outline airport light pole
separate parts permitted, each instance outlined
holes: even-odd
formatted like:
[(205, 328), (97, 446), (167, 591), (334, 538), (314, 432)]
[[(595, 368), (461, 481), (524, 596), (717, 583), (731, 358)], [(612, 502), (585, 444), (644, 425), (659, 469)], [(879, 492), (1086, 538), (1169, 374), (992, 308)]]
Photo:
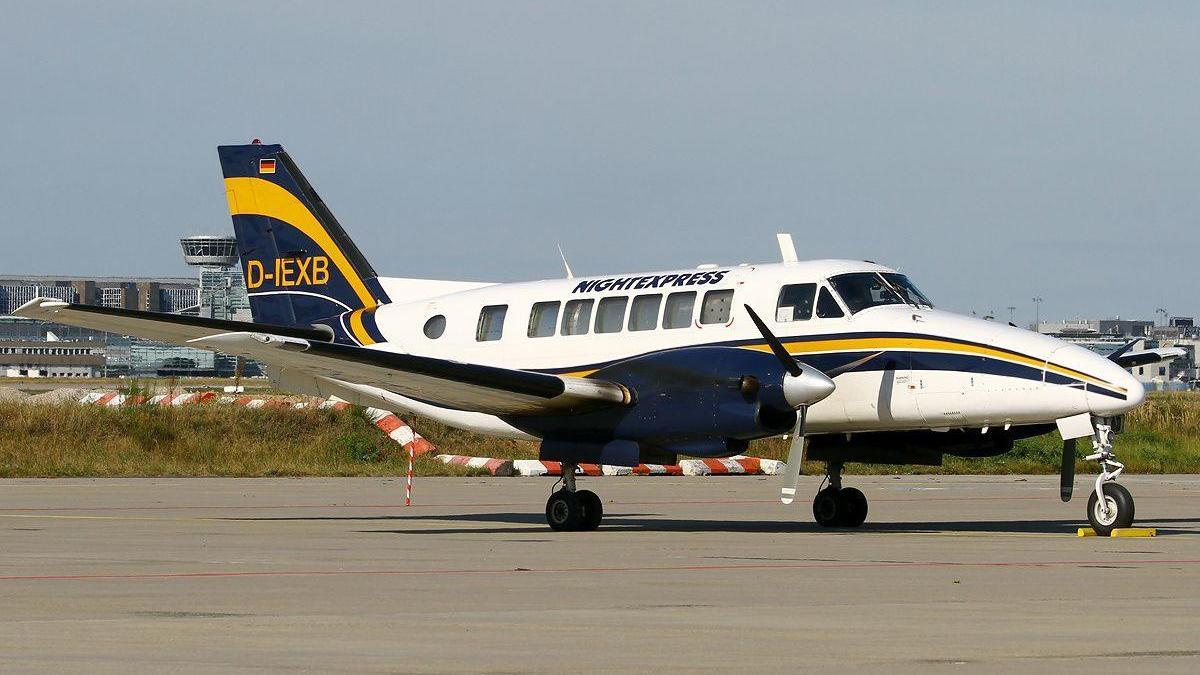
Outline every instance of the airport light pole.
[(1008, 306), (1007, 308), (1009, 312), (1010, 316), (1009, 323), (1012, 324), (1014, 323), (1014, 315), (1016, 306)]
[(1034, 328), (1035, 332), (1038, 332), (1040, 328), (1040, 305), (1043, 301), (1043, 298), (1040, 296), (1036, 296), (1031, 299), (1035, 304), (1035, 323)]

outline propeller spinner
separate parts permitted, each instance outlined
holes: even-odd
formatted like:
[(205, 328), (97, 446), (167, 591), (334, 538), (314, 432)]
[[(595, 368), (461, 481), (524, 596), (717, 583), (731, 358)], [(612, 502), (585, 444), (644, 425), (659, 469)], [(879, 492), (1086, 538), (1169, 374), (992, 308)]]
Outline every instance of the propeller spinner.
[(836, 387), (832, 379), (824, 373), (793, 358), (783, 345), (748, 304), (743, 306), (772, 351), (786, 370), (783, 386), (785, 400), (799, 413), (788, 452), (780, 499), (783, 504), (791, 504), (794, 500), (806, 442), (805, 431), (807, 408), (832, 394)]

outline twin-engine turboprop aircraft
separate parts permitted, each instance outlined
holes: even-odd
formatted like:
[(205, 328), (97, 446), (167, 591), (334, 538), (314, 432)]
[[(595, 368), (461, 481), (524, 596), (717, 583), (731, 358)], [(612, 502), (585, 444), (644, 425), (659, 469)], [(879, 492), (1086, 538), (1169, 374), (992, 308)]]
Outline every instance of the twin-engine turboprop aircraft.
[(1015, 440), (1059, 430), (1065, 440), (1061, 489), (1064, 502), (1072, 495), (1075, 438), (1090, 437), (1101, 469), (1086, 513), (1101, 534), (1133, 523), (1134, 500), (1115, 480), (1123, 468), (1113, 457), (1111, 441), (1123, 415), (1143, 402), (1144, 388), (1124, 368), (1174, 357), (1175, 350), (1121, 351), (1109, 358), (1030, 331), (938, 310), (903, 273), (871, 262), (844, 260), (798, 261), (788, 235), (779, 237), (783, 262), (500, 284), (379, 277), (283, 148), (256, 143), (218, 148), (254, 321), (249, 323), (76, 305), (42, 297), (21, 307), (19, 315), (235, 354), (259, 360), (280, 388), (415, 414), (481, 433), (540, 441), (540, 458), (565, 463), (563, 486), (547, 499), (546, 520), (556, 530), (593, 529), (602, 521), (602, 502), (593, 492), (576, 489), (574, 468), (581, 462), (620, 465), (669, 462), (679, 455), (724, 458), (744, 451), (752, 439), (793, 433), (781, 500), (793, 502), (802, 457), (826, 461), (829, 483), (813, 499), (814, 517), (823, 526), (855, 527), (865, 521), (868, 502), (859, 490), (841, 485), (845, 462), (939, 464), (944, 454), (979, 458), (1005, 453)]

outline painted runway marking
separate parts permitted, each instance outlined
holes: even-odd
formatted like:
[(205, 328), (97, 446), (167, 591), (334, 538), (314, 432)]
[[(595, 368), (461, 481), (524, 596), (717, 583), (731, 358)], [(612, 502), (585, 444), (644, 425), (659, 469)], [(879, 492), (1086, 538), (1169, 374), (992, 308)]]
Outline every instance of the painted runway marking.
[(1173, 565), (1200, 565), (1200, 559), (1178, 559), (1174, 560), (1133, 560), (1004, 561), (974, 562), (932, 561), (848, 562), (823, 562), (733, 565), (696, 565), (605, 567), (521, 568), (458, 568), (415, 570), (281, 570), (250, 572), (179, 572), (124, 574), (34, 575), (0, 576), (0, 581), (54, 581), (71, 580), (90, 581), (113, 580), (162, 580), (208, 578), (297, 577), (360, 576), (425, 576), (538, 574), (658, 572), (753, 571), (770, 571), (819, 569), (901, 569), (924, 568), (1030, 568), (1053, 567), (1090, 567), (1106, 565), (1133, 567)]

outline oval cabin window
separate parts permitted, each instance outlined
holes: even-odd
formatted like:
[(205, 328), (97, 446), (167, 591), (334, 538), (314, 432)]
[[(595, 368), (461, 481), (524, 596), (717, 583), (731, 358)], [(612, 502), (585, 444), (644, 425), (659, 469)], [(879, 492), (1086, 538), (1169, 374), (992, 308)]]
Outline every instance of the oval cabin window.
[(441, 337), (444, 332), (446, 325), (446, 319), (444, 315), (436, 315), (427, 320), (423, 330), (426, 337), (430, 339), (436, 339)]

